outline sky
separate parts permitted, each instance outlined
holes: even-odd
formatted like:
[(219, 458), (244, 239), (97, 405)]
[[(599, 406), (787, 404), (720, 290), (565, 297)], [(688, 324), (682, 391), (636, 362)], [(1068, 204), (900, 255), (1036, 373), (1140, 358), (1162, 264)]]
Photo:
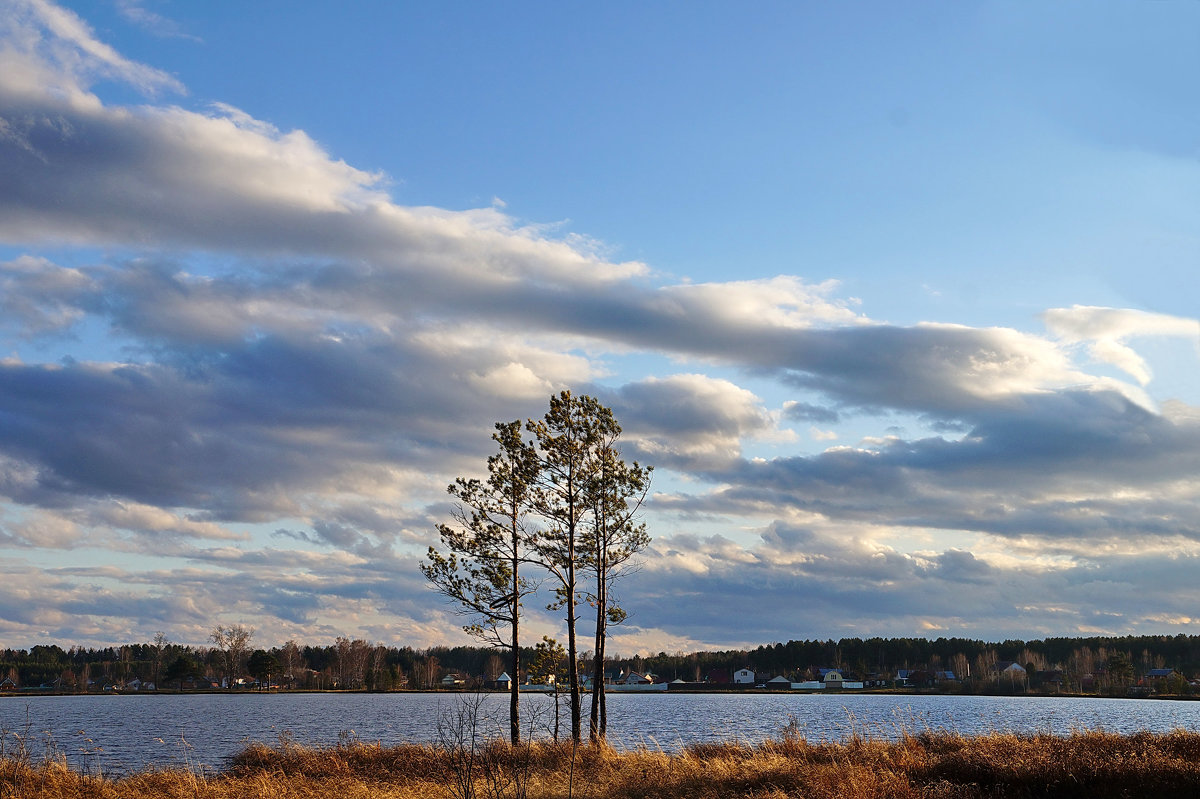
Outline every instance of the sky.
[[(1115, 2), (486, 4), (0, 0), (0, 644), (104, 646), (153, 638), (202, 645), (216, 623), (255, 626), (257, 645), (356, 637), (396, 647), (467, 643), (462, 619), (427, 586), (417, 566), (453, 509), (447, 483), (483, 474), (494, 422), (540, 417), (557, 391), (597, 396), (623, 424), (622, 454), (656, 469), (644, 515), (653, 543), (617, 592), (630, 617), (613, 635), (611, 653), (725, 649), (793, 639), (886, 636), (1007, 638), (1200, 632), (1200, 85), (1200, 4)], [(527, 633), (563, 636), (561, 619), (531, 602)]]

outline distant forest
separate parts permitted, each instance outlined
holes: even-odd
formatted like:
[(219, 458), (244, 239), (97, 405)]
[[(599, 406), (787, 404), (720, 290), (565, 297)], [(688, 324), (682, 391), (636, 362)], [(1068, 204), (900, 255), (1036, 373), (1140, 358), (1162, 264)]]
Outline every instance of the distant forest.
[[(1120, 692), (1143, 683), (1152, 670), (1173, 669), (1171, 693), (1190, 693), (1188, 680), (1200, 674), (1200, 635), (1057, 638), (992, 642), (961, 638), (885, 638), (789, 641), (747, 649), (608, 658), (610, 674), (632, 671), (656, 675), (659, 681), (703, 682), (713, 675), (749, 667), (762, 681), (778, 675), (799, 681), (816, 677), (821, 669), (836, 669), (848, 679), (886, 682), (902, 671), (938, 677), (942, 690), (1002, 690), (1005, 686), (995, 677), (997, 664), (1015, 662), (1028, 672), (1021, 689)], [(388, 646), (344, 638), (325, 646), (302, 645), (292, 641), (279, 648), (255, 649), (251, 639), (232, 654), (227, 648), (178, 645), (160, 635), (155, 642), (100, 648), (37, 645), (28, 650), (0, 649), (0, 678), (6, 691), (45, 689), (67, 692), (127, 690), (153, 682), (158, 689), (215, 688), (269, 678), (273, 686), (298, 689), (387, 690), (482, 685), (502, 674), (505, 662), (494, 648), (475, 646), (417, 648)], [(522, 662), (534, 663), (541, 651), (529, 649)]]

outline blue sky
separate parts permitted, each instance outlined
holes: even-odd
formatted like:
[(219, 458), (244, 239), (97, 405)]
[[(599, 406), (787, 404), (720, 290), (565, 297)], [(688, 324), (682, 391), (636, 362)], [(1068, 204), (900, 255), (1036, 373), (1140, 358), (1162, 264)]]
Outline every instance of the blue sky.
[[(1200, 324), (1196, 312), (1200, 193), (1197, 7), (1163, 3), (755, 4), (484, 5), (4, 1), (0, 35), (0, 591), (4, 642), (106, 644), (154, 636), (199, 644), (214, 623), (255, 623), (262, 643), (352, 636), (418, 646), (463, 639), (458, 620), (424, 586), (416, 564), (449, 509), (443, 486), (483, 468), (492, 421), (538, 416), (561, 388), (598, 395), (624, 423), (626, 454), (657, 467), (646, 516), (655, 544), (620, 593), (631, 614), (614, 647), (630, 653), (856, 635), (949, 635), (996, 638), (1105, 633), (1195, 633), (1200, 499)], [(533, 629), (555, 635), (559, 622), (533, 607)]]

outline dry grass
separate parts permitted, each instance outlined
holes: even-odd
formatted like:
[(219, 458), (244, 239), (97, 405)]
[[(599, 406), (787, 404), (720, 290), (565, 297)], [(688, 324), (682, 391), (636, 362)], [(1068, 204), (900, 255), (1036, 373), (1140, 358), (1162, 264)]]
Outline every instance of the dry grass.
[(60, 760), (0, 759), (0, 797), (93, 797), (103, 799), (352, 797), (423, 799), (427, 797), (556, 799), (563, 797), (654, 799), (699, 799), (803, 797), (815, 799), (1029, 797), (1200, 797), (1200, 734), (1180, 731), (1167, 734), (1083, 732), (1064, 737), (999, 733), (967, 738), (944, 732), (922, 732), (889, 742), (858, 735), (843, 743), (808, 743), (794, 734), (756, 746), (732, 743), (692, 745), (675, 754), (648, 750), (619, 752), (607, 747), (581, 747), (574, 757), (568, 744), (537, 743), (516, 748), (497, 742), (467, 753), (423, 745), (388, 747), (354, 742), (327, 748), (310, 748), (284, 742), (274, 748), (254, 744), (241, 753), (227, 772), (205, 778), (187, 770), (152, 771), (118, 778), (85, 775), (66, 768)]

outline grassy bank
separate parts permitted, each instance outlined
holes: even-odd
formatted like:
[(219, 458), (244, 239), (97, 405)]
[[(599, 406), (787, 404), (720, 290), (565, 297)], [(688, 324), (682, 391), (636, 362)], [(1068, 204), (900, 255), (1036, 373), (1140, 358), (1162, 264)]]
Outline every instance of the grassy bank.
[(80, 774), (55, 761), (32, 762), (15, 756), (0, 761), (0, 797), (94, 797), (100, 799), (214, 798), (355, 797), (431, 798), (436, 797), (521, 797), (547, 799), (563, 797), (697, 799), (735, 797), (799, 797), (859, 799), (870, 797), (1200, 797), (1200, 733), (1121, 735), (1087, 731), (1069, 736), (993, 734), (968, 738), (945, 733), (918, 733), (894, 742), (857, 738), (838, 744), (811, 744), (793, 736), (755, 746), (736, 744), (697, 744), (674, 754), (652, 751), (618, 752), (605, 747), (582, 747), (573, 755), (569, 744), (535, 744), (514, 749), (498, 742), (474, 752), (413, 745), (390, 747), (358, 743), (325, 748), (252, 745), (240, 754), (227, 772), (206, 778), (185, 770), (149, 772), (117, 778)]

